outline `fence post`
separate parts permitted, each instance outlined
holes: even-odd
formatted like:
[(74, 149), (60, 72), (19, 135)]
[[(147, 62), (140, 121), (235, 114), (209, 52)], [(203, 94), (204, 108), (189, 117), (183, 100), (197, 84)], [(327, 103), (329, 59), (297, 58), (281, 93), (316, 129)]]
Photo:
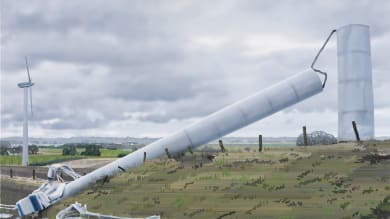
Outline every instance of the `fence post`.
[(10, 175), (10, 178), (13, 178), (13, 169), (11, 167), (9, 171)]
[(36, 174), (35, 167), (32, 171), (32, 176), (34, 181), (36, 177)]
[(303, 143), (306, 147), (308, 145), (307, 140), (306, 126), (304, 126), (302, 127), (303, 133)]
[(258, 148), (259, 152), (261, 152), (263, 151), (262, 137), (261, 133), (258, 137), (259, 139), (259, 150)]
[(146, 152), (144, 152), (143, 163), (145, 163), (146, 159)]
[(188, 147), (189, 152), (192, 154), (193, 154), (193, 152), (191, 148), (192, 147)]
[(219, 140), (219, 145), (221, 149), (221, 152), (223, 153), (227, 150), (224, 148), (223, 141), (222, 140)]
[(352, 124), (356, 138), (357, 141), (360, 142), (360, 138), (356, 123), (355, 121), (352, 121)]
[(166, 156), (167, 154), (168, 159), (171, 159), (171, 156), (168, 150), (168, 148), (165, 148)]
[(307, 134), (306, 130), (306, 126), (303, 126), (303, 134), (304, 146), (308, 146)]

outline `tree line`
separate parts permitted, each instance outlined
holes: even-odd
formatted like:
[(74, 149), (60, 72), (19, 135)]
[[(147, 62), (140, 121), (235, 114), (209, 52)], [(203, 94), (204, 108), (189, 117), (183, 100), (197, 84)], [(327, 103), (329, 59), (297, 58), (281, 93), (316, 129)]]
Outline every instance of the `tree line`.
[(101, 154), (100, 150), (102, 147), (102, 145), (94, 144), (86, 144), (80, 143), (78, 144), (66, 144), (61, 147), (63, 147), (62, 151), (62, 155), (77, 155), (77, 148), (82, 148), (86, 149), (84, 151), (80, 153), (80, 155), (89, 156), (100, 156)]

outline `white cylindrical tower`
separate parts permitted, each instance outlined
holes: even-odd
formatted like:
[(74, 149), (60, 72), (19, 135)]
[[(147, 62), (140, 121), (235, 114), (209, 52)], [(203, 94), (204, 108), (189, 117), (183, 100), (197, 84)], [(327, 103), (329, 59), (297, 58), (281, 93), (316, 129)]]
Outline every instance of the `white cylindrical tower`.
[(29, 158), (28, 159), (29, 154), (28, 145), (28, 109), (27, 111), (28, 105), (28, 87), (24, 87), (26, 88), (23, 88), (24, 92), (24, 114), (23, 133), (23, 137), (22, 156), (22, 166), (28, 166)]
[(338, 78), (338, 140), (343, 141), (356, 140), (352, 125), (352, 121), (356, 122), (361, 140), (374, 139), (374, 115), (373, 98), (372, 75), (371, 54), (370, 41), (369, 26), (358, 24), (350, 24), (337, 29)]

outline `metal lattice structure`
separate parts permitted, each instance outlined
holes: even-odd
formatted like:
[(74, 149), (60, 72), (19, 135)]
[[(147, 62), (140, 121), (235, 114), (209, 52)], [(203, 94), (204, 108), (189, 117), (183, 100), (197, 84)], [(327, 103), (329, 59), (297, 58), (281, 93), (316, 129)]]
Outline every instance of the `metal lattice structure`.
[[(307, 135), (307, 141), (308, 145), (325, 145), (336, 144), (337, 142), (337, 138), (330, 134), (323, 131), (315, 131)], [(303, 134), (300, 134), (297, 139), (296, 144), (298, 146), (305, 146), (304, 141)]]

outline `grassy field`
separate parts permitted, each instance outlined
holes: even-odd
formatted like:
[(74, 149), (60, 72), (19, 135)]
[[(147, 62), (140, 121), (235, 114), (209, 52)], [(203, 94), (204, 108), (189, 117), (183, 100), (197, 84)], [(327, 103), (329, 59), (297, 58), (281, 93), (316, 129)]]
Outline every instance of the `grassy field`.
[[(43, 155), (37, 154), (39, 155), (30, 155), (29, 158), (29, 163), (32, 164), (45, 163), (62, 160), (69, 159), (69, 160), (76, 159), (80, 159), (84, 157), (82, 156), (72, 156), (52, 155)], [(22, 160), (21, 156), (0, 156), (0, 165), (20, 165)]]
[[(58, 148), (40, 148), (38, 154), (29, 156), (29, 163), (33, 165), (36, 164), (48, 163), (58, 161), (66, 160), (79, 159), (91, 157), (92, 156), (81, 156), (80, 153), (85, 150), (83, 149), (77, 149), (77, 154), (79, 155), (71, 156), (63, 156), (62, 153), (62, 149)], [(127, 150), (118, 150), (100, 149), (101, 155), (102, 156), (96, 157), (93, 158), (113, 158), (117, 157), (120, 153), (127, 154), (131, 152)], [(0, 165), (20, 165), (21, 163), (21, 156), (0, 156)]]
[(390, 142), (372, 142), (366, 145), (342, 144), (330, 146), (280, 148), (267, 150), (263, 153), (240, 151), (224, 153), (219, 153), (212, 162), (206, 162), (200, 154), (192, 155), (188, 154), (184, 163), (171, 160), (156, 160), (111, 179), (110, 182), (96, 185), (76, 197), (65, 200), (49, 209), (46, 213), (49, 218), (54, 218), (55, 213), (76, 201), (87, 205), (90, 211), (121, 216), (142, 217), (158, 214), (165, 218), (250, 218), (351, 218), (369, 214), (372, 208), (376, 207), (380, 201), (390, 194), (390, 162), (386, 161), (375, 164), (367, 162), (358, 162), (361, 157), (371, 152), (390, 148)]
[[(117, 155), (122, 153), (127, 154), (131, 152), (130, 150), (124, 150), (116, 149), (118, 150), (113, 150), (102, 148), (101, 150), (100, 148), (101, 156), (99, 157), (106, 158), (116, 157), (119, 156)], [(40, 148), (40, 154), (47, 155), (62, 155), (62, 149), (60, 148)], [(77, 154), (79, 155), (86, 149), (81, 148), (77, 148)]]

